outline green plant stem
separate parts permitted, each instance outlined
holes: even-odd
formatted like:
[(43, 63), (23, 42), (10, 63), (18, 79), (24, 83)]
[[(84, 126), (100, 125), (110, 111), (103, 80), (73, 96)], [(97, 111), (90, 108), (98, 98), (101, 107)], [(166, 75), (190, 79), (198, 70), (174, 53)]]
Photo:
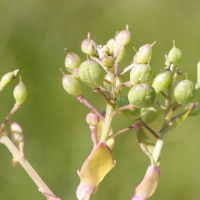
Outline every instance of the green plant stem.
[(59, 199), (56, 197), (54, 198), (55, 195), (53, 193), (46, 185), (36, 172), (28, 162), (28, 161), (20, 156), (20, 152), (18, 150), (8, 137), (5, 135), (0, 138), (1, 143), (2, 142), (7, 147), (14, 157), (16, 157), (19, 162), (32, 179), (39, 188), (42, 193), (45, 193), (50, 195), (54, 197), (51, 197), (52, 200), (55, 199)]
[[(113, 116), (111, 116), (111, 112), (112, 113), (114, 109), (114, 105), (112, 104), (107, 104), (105, 120), (103, 124), (103, 129), (101, 137), (100, 142), (106, 142), (107, 138), (108, 138), (111, 127), (112, 121), (113, 120)], [(111, 83), (110, 88), (110, 100), (112, 103), (115, 99), (115, 95), (113, 94), (113, 90), (115, 86), (114, 81), (115, 75), (114, 70), (108, 73), (110, 73), (110, 79)]]
[(20, 105), (19, 105), (15, 103), (14, 106), (10, 112), (1, 126), (3, 128), (4, 128), (6, 124), (14, 113), (20, 108)]

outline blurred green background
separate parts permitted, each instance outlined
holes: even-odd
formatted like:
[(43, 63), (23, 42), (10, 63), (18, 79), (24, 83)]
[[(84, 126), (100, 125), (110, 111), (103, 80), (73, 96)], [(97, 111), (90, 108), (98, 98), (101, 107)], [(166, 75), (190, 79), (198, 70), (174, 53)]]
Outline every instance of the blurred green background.
[[(51, 0), (0, 0), (0, 76), (10, 71), (17, 69), (28, 89), (28, 97), (20, 109), (11, 119), (22, 126), (25, 136), (25, 156), (53, 192), (63, 200), (76, 199), (75, 191), (79, 183), (78, 170), (91, 151), (92, 145), (89, 128), (85, 121), (85, 117), (89, 110), (81, 104), (73, 97), (67, 94), (62, 87), (60, 67), (64, 69), (65, 47), (79, 54), (84, 61), (87, 57), (81, 51), (80, 47), (82, 40), (86, 38), (87, 32), (91, 31), (91, 37), (99, 44), (105, 44), (109, 38), (114, 37), (116, 31), (124, 29), (127, 23), (132, 34), (131, 43), (126, 47), (127, 53), (125, 59), (120, 63), (119, 70), (129, 65), (134, 54), (132, 47), (138, 48), (147, 43), (157, 42), (153, 49), (153, 56), (152, 60), (157, 71), (164, 67), (164, 54), (169, 52), (172, 47), (172, 40), (176, 40), (176, 46), (182, 50), (184, 56), (181, 68), (183, 72), (182, 79), (184, 79), (184, 73), (188, 72), (188, 76), (190, 80), (196, 81), (196, 66), (200, 58), (200, 1), (178, 0), (126, 0), (122, 1), (106, 0), (97, 1), (93, 0), (59, 0), (55, 1)], [(181, 125), (168, 134), (162, 153), (160, 169), (161, 175), (159, 184), (155, 193), (150, 199), (159, 200), (157, 199), (167, 200), (171, 199), (194, 200), (199, 199), (200, 193), (199, 187), (200, 183), (200, 158), (199, 154), (200, 148), (200, 115), (196, 117), (190, 117)], [(148, 159), (141, 150), (133, 130), (116, 137), (116, 144), (113, 151), (117, 164), (100, 185), (98, 192), (94, 195), (93, 200), (108, 199), (120, 200), (125, 199), (130, 199), (134, 193), (134, 189), (142, 180), (149, 163)], [(38, 189), (19, 164), (14, 168), (11, 163), (11, 155), (4, 145), (0, 145), (0, 199), (13, 200), (36, 200), (42, 200), (46, 199), (38, 192)], [(2, 123), (14, 104), (12, 92), (18, 82), (18, 78), (0, 94), (0, 122)], [(105, 106), (98, 94), (92, 92), (90, 88), (82, 84), (83, 94), (98, 110), (104, 110)], [(133, 124), (129, 119), (119, 115), (114, 120), (114, 132)], [(150, 125), (157, 131), (161, 128), (163, 114), (161, 114), (158, 120)], [(200, 99), (200, 94), (198, 90), (195, 100)], [(9, 131), (9, 125), (5, 126)], [(128, 80), (128, 73), (125, 79)]]

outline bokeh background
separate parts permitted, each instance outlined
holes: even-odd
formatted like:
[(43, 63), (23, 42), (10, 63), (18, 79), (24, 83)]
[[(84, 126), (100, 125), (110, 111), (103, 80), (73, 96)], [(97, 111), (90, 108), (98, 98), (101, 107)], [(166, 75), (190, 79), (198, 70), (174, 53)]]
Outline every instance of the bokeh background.
[[(176, 40), (176, 46), (182, 50), (184, 56), (181, 68), (183, 73), (182, 78), (184, 80), (184, 73), (188, 72), (188, 76), (190, 80), (196, 81), (196, 66), (200, 58), (200, 1), (196, 0), (191, 1), (187, 0), (127, 0), (121, 1), (115, 0), (64, 0), (27, 0), (0, 0), (0, 76), (10, 71), (17, 69), (28, 89), (28, 97), (20, 109), (11, 119), (22, 126), (25, 136), (25, 156), (53, 192), (63, 200), (76, 199), (75, 191), (79, 183), (78, 170), (91, 151), (92, 145), (89, 128), (85, 121), (85, 117), (89, 110), (81, 104), (73, 97), (67, 94), (62, 87), (60, 67), (64, 69), (65, 47), (70, 51), (75, 52), (85, 61), (86, 57), (81, 51), (80, 47), (82, 40), (86, 38), (87, 32), (91, 31), (91, 37), (99, 44), (105, 44), (109, 39), (114, 37), (116, 31), (124, 29), (127, 23), (132, 34), (131, 43), (126, 47), (127, 53), (124, 59), (120, 64), (119, 71), (129, 65), (134, 54), (132, 47), (138, 48), (147, 43), (157, 42), (153, 49), (153, 56), (152, 60), (157, 71), (164, 67), (164, 54), (169, 52), (172, 47), (172, 40)], [(160, 169), (161, 175), (158, 187), (154, 195), (148, 199), (156, 200), (160, 199), (164, 200), (187, 199), (194, 200), (199, 199), (200, 193), (199, 187), (200, 183), (200, 128), (200, 115), (196, 117), (190, 117), (181, 125), (169, 133), (166, 139), (162, 153)], [(100, 185), (98, 192), (94, 195), (93, 200), (108, 199), (129, 199), (134, 193), (134, 189), (142, 180), (148, 165), (149, 161), (140, 148), (133, 130), (116, 137), (116, 144), (113, 150), (114, 157), (117, 161), (117, 164)], [(0, 199), (5, 200), (42, 200), (46, 199), (38, 191), (36, 186), (19, 164), (14, 168), (11, 163), (11, 155), (4, 145), (0, 145)], [(13, 89), (18, 82), (18, 78), (0, 93), (0, 122), (2, 123), (14, 104)], [(105, 109), (105, 105), (99, 95), (86, 86), (82, 84), (83, 95), (99, 110)], [(135, 123), (131, 120), (120, 115), (114, 119), (113, 126), (114, 132)], [(157, 132), (161, 126), (163, 118), (161, 110), (159, 110), (160, 114), (159, 119), (151, 125)], [(198, 90), (195, 100), (200, 99), (200, 94)], [(128, 80), (128, 73), (125, 79)], [(7, 124), (6, 129), (10, 130)]]

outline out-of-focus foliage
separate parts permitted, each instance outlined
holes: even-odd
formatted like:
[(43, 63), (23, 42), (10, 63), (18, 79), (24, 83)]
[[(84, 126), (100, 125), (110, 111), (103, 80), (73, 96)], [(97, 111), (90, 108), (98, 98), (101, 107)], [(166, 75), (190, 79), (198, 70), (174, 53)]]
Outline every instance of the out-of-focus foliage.
[[(62, 75), (59, 68), (64, 68), (64, 62), (66, 54), (63, 48), (67, 47), (69, 51), (77, 53), (85, 61), (86, 57), (81, 51), (81, 41), (87, 37), (87, 32), (91, 31), (91, 37), (98, 44), (106, 44), (107, 40), (114, 37), (116, 30), (123, 30), (128, 23), (132, 38), (126, 50), (126, 56), (119, 66), (119, 70), (129, 65), (134, 55), (133, 46), (138, 48), (146, 43), (150, 44), (154, 41), (158, 41), (153, 48), (152, 60), (156, 71), (164, 67), (164, 54), (169, 52), (172, 47), (172, 40), (176, 40), (176, 45), (180, 48), (183, 54), (183, 60), (181, 66), (183, 73), (188, 72), (188, 78), (196, 83), (196, 66), (200, 58), (200, 14), (199, 10), (200, 1), (179, 0), (175, 1), (139, 0), (109, 1), (81, 0), (67, 1), (59, 0), (55, 1), (51, 0), (14, 0), (0, 0), (0, 77), (10, 71), (17, 69), (27, 87), (28, 93), (27, 99), (11, 120), (20, 124), (23, 129), (25, 137), (24, 155), (56, 195), (63, 199), (76, 199), (75, 192), (80, 180), (76, 172), (80, 167), (89, 154), (93, 144), (90, 138), (90, 131), (85, 119), (89, 110), (65, 92), (62, 86)], [(165, 200), (172, 199), (197, 199), (200, 195), (199, 185), (200, 176), (199, 172), (200, 162), (199, 156), (200, 146), (199, 121), (199, 117), (187, 119), (185, 123), (172, 131), (167, 137), (162, 153), (160, 170), (161, 174), (160, 182), (154, 195), (150, 199), (160, 199)], [(130, 199), (134, 191), (133, 187), (141, 183), (149, 161), (139, 147), (134, 131), (130, 131), (117, 137), (113, 152), (117, 165), (105, 178), (93, 200), (108, 199)], [(17, 199), (42, 200), (45, 198), (36, 190), (38, 189), (19, 164), (15, 167), (12, 166), (12, 156), (4, 146), (0, 144), (0, 199), (12, 200)], [(18, 77), (0, 93), (0, 122), (2, 123), (15, 102), (12, 93), (15, 86), (18, 82)], [(87, 86), (82, 84), (83, 94), (99, 111), (105, 109), (101, 97)], [(114, 121), (114, 132), (133, 124), (133, 121), (119, 114)], [(158, 130), (161, 126), (162, 119), (160, 115), (157, 120), (150, 125)], [(198, 91), (194, 101), (200, 98)], [(5, 126), (9, 131), (9, 125)], [(184, 74), (181, 79), (185, 79)]]

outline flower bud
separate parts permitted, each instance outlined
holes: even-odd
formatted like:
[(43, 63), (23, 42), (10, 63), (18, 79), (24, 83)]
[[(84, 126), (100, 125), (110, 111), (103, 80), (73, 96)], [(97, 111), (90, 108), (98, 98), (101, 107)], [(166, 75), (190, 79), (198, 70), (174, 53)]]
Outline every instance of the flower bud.
[(106, 45), (105, 44), (102, 48), (102, 52), (103, 52), (108, 55), (110, 54), (110, 48)]
[[(194, 116), (198, 114), (199, 112), (199, 106), (198, 105), (194, 105), (196, 106), (191, 110), (189, 114), (190, 116)], [(185, 106), (185, 110), (186, 110), (193, 104), (191, 103), (190, 103)]]
[(93, 40), (89, 39), (85, 39), (85, 41), (84, 39), (81, 45), (81, 48), (84, 53), (87, 54), (91, 55), (91, 56), (95, 54), (96, 53), (97, 45)]
[[(15, 123), (16, 122), (12, 122), (10, 123), (11, 135), (11, 139), (13, 143), (19, 151), (20, 152), (20, 156), (23, 158), (24, 158), (24, 154), (23, 150), (24, 144), (24, 135), (22, 129), (19, 124)], [(13, 166), (15, 166), (16, 165), (18, 161), (17, 158), (13, 157)]]
[(27, 96), (27, 89), (23, 82), (20, 80), (20, 82), (14, 89), (13, 94), (17, 105), (21, 105), (25, 100)]
[(108, 67), (108, 68), (113, 66), (114, 62), (114, 58), (111, 56), (105, 56), (101, 61), (101, 62), (104, 67)]
[(157, 94), (158, 93), (162, 91), (167, 88), (172, 81), (173, 79), (172, 73), (170, 69), (169, 68), (165, 68), (164, 70), (163, 68), (155, 78), (153, 82), (152, 86), (155, 90)]
[[(121, 76), (117, 78), (115, 82), (115, 86), (117, 86), (125, 82), (125, 79), (123, 75), (121, 75)], [(103, 82), (103, 85), (106, 90), (110, 92), (110, 84), (106, 82)], [(108, 79), (106, 80), (110, 81), (110, 74), (106, 74), (105, 78), (103, 79)], [(122, 86), (119, 90), (121, 91), (122, 90)]]
[(10, 84), (12, 81), (16, 76), (19, 70), (18, 69), (12, 72), (7, 73), (1, 78), (0, 85), (0, 91), (2, 87), (2, 90), (6, 85)]
[(73, 69), (77, 68), (81, 65), (82, 61), (80, 57), (76, 54), (72, 52), (68, 52), (68, 53), (65, 59), (65, 66), (68, 71), (69, 71), (69, 69), (73, 70)]
[(76, 98), (80, 96), (82, 94), (80, 85), (79, 83), (72, 75), (68, 74), (66, 75), (63, 73), (62, 81), (64, 89), (70, 94), (73, 96), (77, 97)]
[(175, 43), (173, 40), (173, 45), (174, 45), (172, 49), (169, 51), (168, 58), (169, 63), (173, 62), (171, 63), (175, 66), (178, 66), (182, 60), (182, 54), (181, 50), (175, 47)]
[(138, 57), (138, 62), (140, 63), (144, 63), (144, 64), (148, 62), (149, 59), (152, 55), (152, 45), (148, 44), (147, 44), (145, 45), (144, 45), (139, 48)]
[(151, 80), (153, 71), (152, 70), (150, 66), (145, 64), (139, 64), (132, 68), (132, 69), (130, 73), (130, 82), (132, 86), (136, 85), (137, 84), (146, 83), (146, 80), (150, 81)]
[(119, 63), (124, 57), (126, 53), (126, 51), (125, 47), (121, 46), (117, 46), (115, 42), (114, 53), (115, 57), (117, 53), (119, 48), (121, 48), (120, 52), (117, 57), (115, 61), (115, 63)]
[(131, 40), (131, 35), (130, 31), (126, 29), (127, 30), (123, 30), (116, 35), (116, 41), (119, 46), (124, 46), (128, 44)]
[(83, 82), (93, 89), (99, 88), (99, 87), (102, 83), (105, 76), (105, 72), (103, 68), (96, 62), (94, 61), (88, 60), (84, 62), (83, 62), (80, 67), (79, 70), (79, 75), (82, 82)]
[(106, 45), (108, 46), (110, 50), (110, 54), (113, 55), (114, 55), (114, 49), (115, 39), (110, 39), (107, 43)]
[(189, 80), (182, 80), (184, 81), (180, 81), (177, 85), (174, 90), (174, 96), (177, 103), (181, 105), (184, 105), (188, 103), (194, 98), (196, 93), (195, 86), (193, 82)]
[(140, 112), (141, 113), (140, 115), (142, 119), (145, 123), (150, 123), (154, 121), (157, 117), (158, 116), (158, 112), (154, 107), (150, 107), (148, 108), (142, 108)]
[(86, 117), (86, 122), (89, 124), (93, 126), (97, 126), (99, 124), (100, 120), (99, 116), (97, 114), (93, 113), (89, 113)]
[(133, 108), (137, 108), (148, 107), (152, 105), (155, 101), (156, 97), (156, 94), (155, 89), (148, 84), (138, 84), (131, 88), (128, 94), (128, 98), (130, 103)]
[[(141, 109), (137, 108), (133, 110), (131, 110), (127, 109), (120, 112), (123, 115), (134, 120), (139, 118), (140, 116), (140, 110)], [(120, 96), (116, 99), (116, 107), (117, 109), (121, 107), (123, 107), (130, 104), (127, 96), (122, 96), (124, 95)]]

